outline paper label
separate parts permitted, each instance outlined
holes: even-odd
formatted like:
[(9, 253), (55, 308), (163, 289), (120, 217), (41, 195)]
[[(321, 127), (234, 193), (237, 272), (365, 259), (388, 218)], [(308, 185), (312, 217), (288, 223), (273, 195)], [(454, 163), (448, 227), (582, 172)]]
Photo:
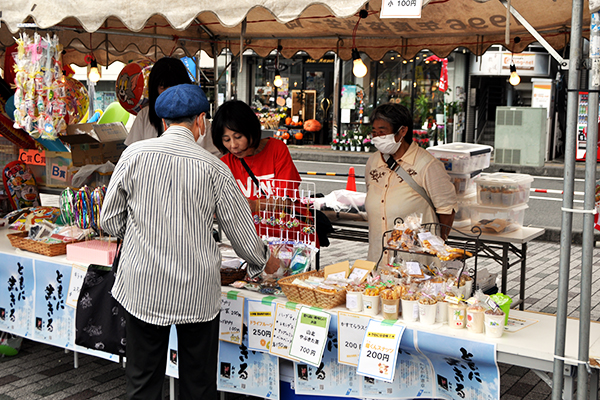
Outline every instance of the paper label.
[(289, 355), (295, 358), (302, 360), (311, 365), (318, 366), (320, 363), (327, 337), (331, 315), (326, 312), (304, 306), (299, 310), (299, 316), (297, 319)]
[(221, 301), (220, 324), (220, 340), (238, 344), (242, 344), (243, 320), (245, 298), (241, 296), (228, 296), (228, 292), (222, 292)]
[(339, 311), (338, 314), (338, 359), (339, 363), (348, 365), (357, 366), (363, 340), (370, 318), (360, 314), (355, 314)]
[(408, 260), (405, 264), (408, 274), (412, 276), (423, 276), (423, 273), (421, 269), (420, 264), (419, 262), (409, 261)]
[(368, 270), (363, 269), (359, 268), (354, 268), (350, 274), (348, 279), (352, 281), (358, 280), (359, 282), (363, 280), (364, 278), (370, 271)]
[(265, 352), (269, 351), (273, 326), (275, 304), (265, 304), (259, 300), (248, 300), (248, 311), (249, 315), (248, 326), (248, 345), (249, 349)]
[(276, 312), (272, 336), (272, 344), (269, 349), (269, 353), (276, 356), (294, 360), (297, 360), (294, 358), (289, 356), (289, 352), (299, 311), (299, 306), (296, 306), (292, 309), (284, 304), (276, 303)]
[(398, 306), (394, 304), (392, 305), (383, 303), (383, 313), (395, 313), (397, 310)]
[(399, 345), (402, 335), (405, 330), (405, 326), (398, 324), (390, 325), (384, 324), (380, 321), (370, 320), (362, 343), (357, 370), (358, 374), (383, 380), (392, 383), (395, 371)]
[(358, 306), (358, 295), (355, 293), (348, 292), (346, 296), (346, 307), (349, 309), (356, 309)]
[(87, 267), (73, 263), (71, 271), (71, 277), (66, 302), (67, 305), (76, 308), (80, 292), (85, 276), (87, 272)]

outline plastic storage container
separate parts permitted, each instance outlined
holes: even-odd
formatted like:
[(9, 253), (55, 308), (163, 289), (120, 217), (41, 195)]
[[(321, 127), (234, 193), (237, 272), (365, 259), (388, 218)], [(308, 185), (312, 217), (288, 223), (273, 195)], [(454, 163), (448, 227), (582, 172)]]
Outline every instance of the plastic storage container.
[(451, 181), (454, 185), (458, 196), (465, 196), (473, 194), (477, 191), (477, 186), (474, 180), (481, 175), (481, 170), (477, 170), (470, 173), (458, 174), (460, 173), (447, 173), (450, 177)]
[(453, 173), (469, 173), (478, 170), (482, 170), (490, 166), (491, 153), (493, 149), (492, 146), (468, 143), (450, 143), (426, 148), (430, 153), (444, 163), (446, 170)]
[(522, 228), (525, 211), (528, 207), (526, 204), (522, 204), (512, 207), (500, 207), (502, 208), (477, 205), (471, 205), (471, 221), (473, 226), (479, 226), (484, 233), (502, 233), (515, 231)]
[(471, 207), (476, 204), (476, 193), (469, 194), (471, 195), (458, 198), (458, 208), (455, 214), (454, 222), (453, 223), (453, 227), (458, 228), (469, 226), (471, 225)]
[(477, 190), (477, 201), (479, 205), (498, 207), (509, 207), (527, 203), (529, 199), (531, 184), (534, 178), (529, 175), (523, 174), (495, 173), (481, 176), (475, 179)]

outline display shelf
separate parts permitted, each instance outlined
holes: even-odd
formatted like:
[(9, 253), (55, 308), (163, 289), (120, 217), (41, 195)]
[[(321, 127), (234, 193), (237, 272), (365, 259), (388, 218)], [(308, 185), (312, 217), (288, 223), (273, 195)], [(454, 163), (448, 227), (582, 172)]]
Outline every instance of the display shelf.
[[(416, 261), (422, 264), (429, 265), (434, 265), (439, 269), (446, 268), (459, 270), (457, 276), (461, 276), (465, 271), (473, 280), (473, 288), (477, 288), (477, 263), (480, 238), (482, 232), (479, 227), (473, 227), (470, 234), (459, 231), (447, 225), (439, 223), (427, 223), (422, 225), (425, 230), (440, 237), (443, 232), (447, 237), (455, 233), (460, 233), (462, 237), (461, 243), (457, 242), (447, 241), (447, 244), (453, 247), (462, 249), (465, 253), (468, 252), (473, 254), (469, 257), (458, 258), (453, 260), (443, 261), (433, 254), (415, 252), (393, 247), (388, 245), (392, 233), (395, 229), (389, 230), (383, 233), (382, 238), (382, 251), (379, 259), (375, 265), (379, 266), (383, 259), (386, 251), (393, 253), (394, 258), (398, 257), (404, 261)], [(467, 267), (466, 261), (470, 259), (474, 261), (473, 267)], [(403, 223), (403, 219), (399, 217), (394, 222), (394, 226), (398, 223)], [(460, 287), (460, 280), (457, 285)]]

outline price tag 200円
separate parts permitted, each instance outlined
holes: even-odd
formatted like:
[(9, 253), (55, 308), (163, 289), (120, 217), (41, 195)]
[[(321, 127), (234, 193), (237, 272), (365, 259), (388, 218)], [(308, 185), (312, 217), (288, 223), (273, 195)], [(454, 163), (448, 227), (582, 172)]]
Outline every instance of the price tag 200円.
[(370, 320), (364, 337), (360, 352), (357, 370), (358, 374), (382, 380), (388, 382), (392, 382), (394, 376), (399, 346), (402, 335), (406, 328), (398, 324), (391, 324), (384, 321)]

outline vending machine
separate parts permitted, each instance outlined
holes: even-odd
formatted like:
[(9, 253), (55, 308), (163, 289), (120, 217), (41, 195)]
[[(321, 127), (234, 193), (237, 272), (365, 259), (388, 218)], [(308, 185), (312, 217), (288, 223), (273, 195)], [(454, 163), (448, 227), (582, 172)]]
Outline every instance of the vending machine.
[[(578, 161), (584, 161), (586, 158), (587, 145), (586, 141), (587, 135), (588, 103), (588, 92), (579, 92), (579, 100), (577, 130), (577, 136), (576, 159)], [(597, 161), (600, 161), (600, 151), (598, 151), (597, 156)], [(600, 150), (600, 139), (597, 145)]]

